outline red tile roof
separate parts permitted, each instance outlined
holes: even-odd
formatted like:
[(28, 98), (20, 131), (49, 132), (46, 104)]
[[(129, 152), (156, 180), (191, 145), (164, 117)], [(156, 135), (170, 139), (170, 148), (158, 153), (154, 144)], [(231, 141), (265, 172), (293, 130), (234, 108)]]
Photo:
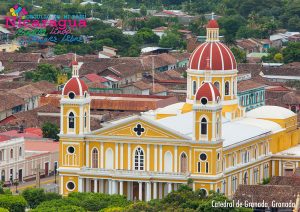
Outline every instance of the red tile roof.
[(25, 151), (36, 151), (53, 152), (58, 152), (59, 150), (59, 142), (49, 141), (35, 141), (25, 140)]
[(101, 83), (109, 81), (107, 79), (96, 74), (92, 73), (93, 74), (89, 74), (82, 76), (84, 77), (90, 81), (91, 82), (99, 82)]
[(5, 132), (0, 133), (0, 136), (6, 136), (14, 138), (18, 137), (31, 138), (42, 138), (41, 134), (36, 128), (35, 130), (31, 128), (30, 127), (28, 132), (26, 128), (24, 131), (24, 133), (20, 133), (16, 130), (13, 130)]

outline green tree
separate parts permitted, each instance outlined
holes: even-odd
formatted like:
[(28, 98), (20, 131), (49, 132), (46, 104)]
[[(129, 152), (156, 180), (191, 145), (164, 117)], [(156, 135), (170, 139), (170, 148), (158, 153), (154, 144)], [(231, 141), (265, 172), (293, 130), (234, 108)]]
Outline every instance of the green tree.
[(181, 49), (185, 48), (186, 44), (181, 38), (179, 33), (172, 31), (167, 31), (162, 37), (159, 42), (159, 46), (166, 48)]
[(286, 48), (284, 48), (282, 52), (283, 56), (283, 59), (285, 63), (298, 62), (300, 62), (300, 42), (289, 42)]
[(135, 40), (136, 38), (138, 42), (142, 44), (148, 44), (150, 43), (157, 44), (159, 40), (159, 36), (158, 36), (149, 28), (143, 28), (139, 30), (138, 30), (136, 34), (134, 36)]
[(40, 188), (28, 188), (24, 190), (21, 195), (24, 197), (28, 204), (30, 208), (35, 208), (41, 203), (46, 200), (44, 190)]
[(143, 3), (140, 8), (140, 13), (142, 16), (146, 16), (147, 14), (147, 9), (145, 5)]
[(43, 137), (46, 138), (51, 138), (57, 141), (59, 140), (58, 133), (59, 135), (59, 129), (57, 125), (49, 122), (45, 122), (47, 123), (44, 123), (42, 127)]
[(56, 83), (57, 82), (57, 78), (59, 71), (57, 68), (50, 64), (39, 64), (36, 70), (35, 71), (27, 72), (25, 74), (25, 79), (27, 80), (31, 80), (35, 82), (45, 80), (52, 83)]
[(0, 196), (0, 208), (4, 208), (10, 211), (11, 212), (25, 212), (25, 210), (27, 203), (23, 196), (4, 195), (2, 193)]
[(234, 55), (237, 62), (238, 63), (246, 63), (246, 53), (242, 50), (236, 47), (232, 47), (234, 48), (231, 48), (231, 50)]

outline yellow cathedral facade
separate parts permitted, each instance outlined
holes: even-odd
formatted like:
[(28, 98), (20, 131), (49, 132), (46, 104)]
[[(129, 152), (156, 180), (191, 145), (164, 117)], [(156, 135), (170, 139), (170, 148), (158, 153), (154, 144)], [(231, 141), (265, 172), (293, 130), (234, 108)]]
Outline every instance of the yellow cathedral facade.
[(180, 184), (185, 184), (191, 178), (193, 190), (201, 189), (206, 193), (211, 190), (222, 193), (231, 198), (239, 184), (258, 184), (269, 177), (287, 175), (291, 174), (300, 164), (300, 154), (299, 133), (296, 114), (285, 108), (274, 106), (262, 106), (247, 112), (239, 104), (237, 98), (237, 66), (234, 56), (228, 47), (219, 41), (219, 27), (217, 21), (212, 19), (207, 26), (207, 40), (192, 53), (187, 70), (187, 97), (186, 102), (178, 103), (153, 111), (149, 111), (133, 116), (105, 123), (105, 127), (94, 131), (90, 131), (90, 105), (91, 101), (87, 86), (79, 77), (78, 64), (76, 60), (72, 62), (73, 76), (64, 87), (60, 101), (61, 107), (60, 152), (59, 170), (60, 178), (60, 193), (65, 196), (72, 192), (97, 192), (126, 195), (129, 200), (143, 200), (147, 201), (160, 198), (177, 189)]

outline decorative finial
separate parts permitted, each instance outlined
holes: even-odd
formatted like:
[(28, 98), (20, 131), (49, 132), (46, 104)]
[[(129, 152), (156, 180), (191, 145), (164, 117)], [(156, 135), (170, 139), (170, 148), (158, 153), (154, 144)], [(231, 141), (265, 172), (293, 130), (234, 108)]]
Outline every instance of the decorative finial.
[(216, 13), (212, 12), (211, 15), (212, 16), (211, 19), (214, 20), (214, 14)]

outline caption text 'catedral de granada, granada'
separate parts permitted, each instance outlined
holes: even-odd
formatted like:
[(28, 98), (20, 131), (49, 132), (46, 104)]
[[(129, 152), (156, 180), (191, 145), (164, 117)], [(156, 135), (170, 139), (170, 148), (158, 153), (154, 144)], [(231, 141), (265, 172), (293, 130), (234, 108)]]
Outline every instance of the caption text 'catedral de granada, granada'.
[[(177, 189), (180, 184), (186, 184), (188, 179), (192, 179), (192, 186), (194, 190), (201, 189), (206, 192), (213, 190), (224, 194), (230, 198), (235, 192), (239, 184), (259, 184), (265, 179), (272, 176), (281, 175), (299, 166), (300, 158), (299, 133), (297, 126), (297, 116), (290, 110), (275, 106), (262, 106), (247, 112), (239, 104), (237, 97), (237, 66), (234, 56), (228, 47), (219, 41), (219, 27), (216, 20), (210, 20), (207, 26), (207, 40), (192, 53), (187, 71), (187, 95), (186, 102), (177, 103), (155, 111), (145, 112), (137, 116), (133, 116), (105, 123), (104, 127), (98, 130), (90, 131), (90, 107), (91, 99), (86, 85), (79, 77), (77, 60), (72, 62), (73, 76), (65, 85), (60, 102), (61, 108), (60, 155), (60, 194), (67, 195), (71, 192), (100, 192), (126, 195), (129, 200), (149, 200), (163, 197), (170, 192)], [(289, 152), (296, 153), (291, 156)], [(262, 94), (257, 98), (263, 98)]]

